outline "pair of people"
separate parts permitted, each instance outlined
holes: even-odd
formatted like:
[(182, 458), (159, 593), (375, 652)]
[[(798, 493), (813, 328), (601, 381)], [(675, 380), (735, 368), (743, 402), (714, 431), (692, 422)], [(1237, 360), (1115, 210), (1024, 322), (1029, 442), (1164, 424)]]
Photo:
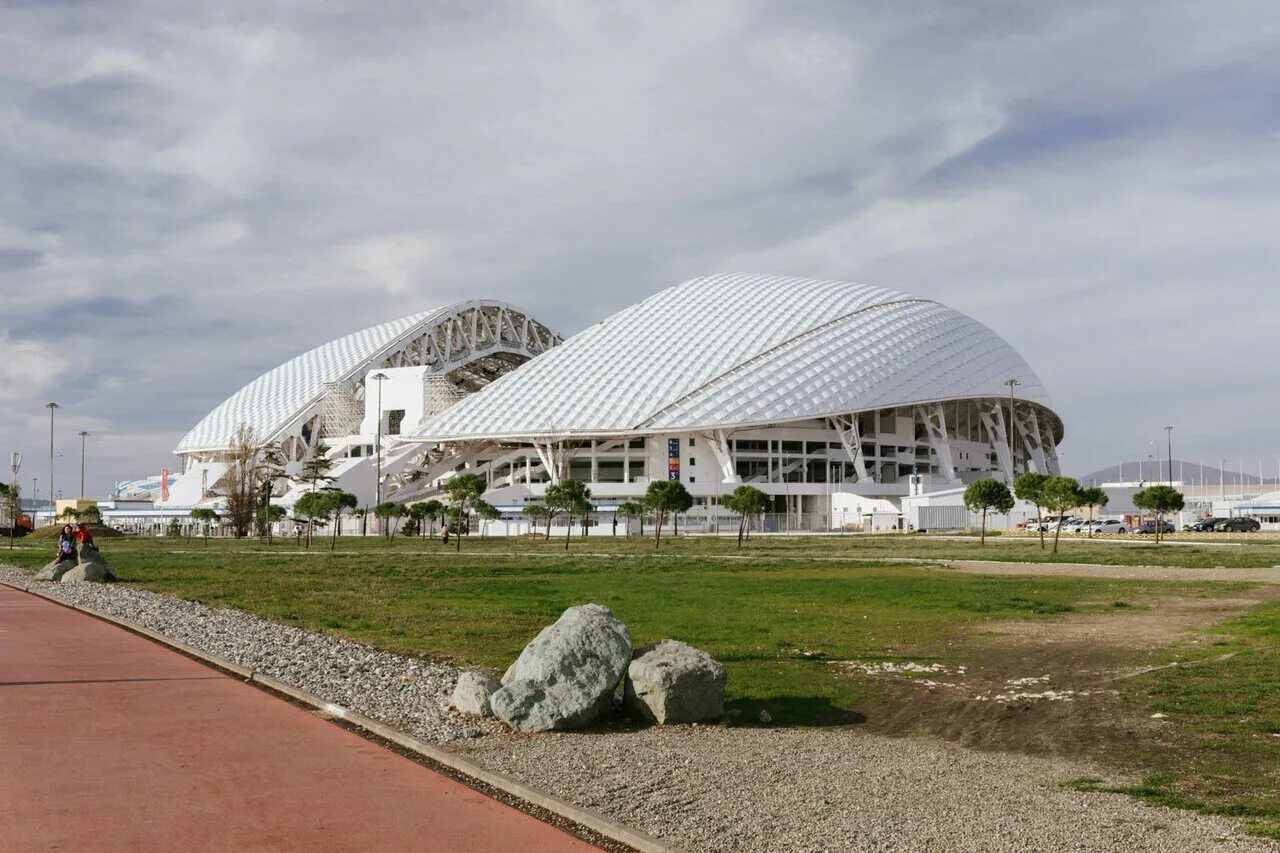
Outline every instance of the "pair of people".
[(81, 522), (75, 526), (68, 524), (64, 525), (59, 538), (57, 557), (57, 563), (75, 559), (77, 555), (77, 545), (96, 547), (87, 523)]

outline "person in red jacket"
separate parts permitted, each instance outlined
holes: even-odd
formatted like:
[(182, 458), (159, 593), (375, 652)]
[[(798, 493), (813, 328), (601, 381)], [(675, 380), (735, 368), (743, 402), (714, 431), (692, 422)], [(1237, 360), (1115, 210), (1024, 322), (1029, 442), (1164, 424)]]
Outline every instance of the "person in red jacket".
[(82, 546), (86, 545), (96, 547), (92, 534), (86, 522), (80, 522), (75, 533), (78, 544)]

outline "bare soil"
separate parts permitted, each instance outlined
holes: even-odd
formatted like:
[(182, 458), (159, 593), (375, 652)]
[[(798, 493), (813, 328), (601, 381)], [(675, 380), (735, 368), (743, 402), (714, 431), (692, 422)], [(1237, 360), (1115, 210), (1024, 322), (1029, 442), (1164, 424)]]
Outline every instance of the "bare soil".
[(868, 730), (895, 736), (933, 736), (981, 749), (1098, 758), (1127, 753), (1136, 744), (1160, 740), (1162, 723), (1122, 695), (1126, 679), (1167, 664), (1168, 647), (1177, 641), (1208, 645), (1215, 638), (1207, 630), (1261, 603), (1280, 599), (1280, 586), (1268, 585), (1223, 597), (1163, 596), (1132, 600), (1129, 607), (1063, 615), (1048, 619), (987, 622), (952, 637), (944, 647), (903, 650), (904, 656), (942, 662), (938, 672), (861, 672), (856, 664), (849, 666), (852, 676), (871, 679), (875, 698), (860, 706)]

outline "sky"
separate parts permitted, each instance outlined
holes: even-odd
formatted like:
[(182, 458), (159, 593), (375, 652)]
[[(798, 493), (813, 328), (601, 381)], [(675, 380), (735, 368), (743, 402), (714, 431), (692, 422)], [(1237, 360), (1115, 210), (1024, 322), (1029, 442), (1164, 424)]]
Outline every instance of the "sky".
[(57, 401), (54, 485), (67, 496), (79, 492), (79, 431), (87, 431), (86, 491), (174, 466), (171, 449), (208, 410), (248, 381), (298, 353), (356, 329), (463, 298), (486, 296), (518, 304), (564, 333), (573, 333), (655, 291), (703, 273), (743, 271), (853, 280), (931, 297), (982, 320), (1018, 348), (1047, 385), (1068, 432), (1060, 451), (1066, 471), (1077, 474), (1151, 453), (1172, 424), (1175, 458), (1280, 463), (1280, 281), (1280, 18), (1271, 2), (1010, 3), (532, 2), (68, 2), (9, 0), (0, 7), (0, 453), (24, 451), (23, 484), (48, 478), (49, 401)]

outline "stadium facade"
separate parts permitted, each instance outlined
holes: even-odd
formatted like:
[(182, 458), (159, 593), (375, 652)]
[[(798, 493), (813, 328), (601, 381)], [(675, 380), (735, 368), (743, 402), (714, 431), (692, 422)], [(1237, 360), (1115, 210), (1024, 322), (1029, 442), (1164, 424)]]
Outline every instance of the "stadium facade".
[[(653, 479), (681, 480), (710, 524), (722, 496), (744, 482), (770, 494), (774, 510), (801, 526), (819, 529), (894, 513), (907, 494), (954, 487), (988, 475), (1008, 479), (1027, 469), (1055, 473), (1063, 426), (1036, 374), (1009, 344), (984, 325), (937, 302), (881, 288), (836, 281), (737, 274), (702, 277), (668, 288), (565, 340), (525, 312), (500, 302), (468, 301), (365, 330), (305, 353), (247, 385), (203, 419), (176, 449), (185, 466), (168, 500), (190, 504), (215, 496), (221, 458), (242, 426), (251, 428), (257, 441), (280, 446), (295, 474), (320, 445), (334, 461), (334, 484), (372, 502), (379, 474), (385, 498), (406, 502), (427, 499), (460, 470), (485, 477), (489, 500), (512, 519), (562, 477), (586, 481), (603, 513), (642, 494)], [(309, 487), (299, 483), (278, 496), (287, 505)]]

